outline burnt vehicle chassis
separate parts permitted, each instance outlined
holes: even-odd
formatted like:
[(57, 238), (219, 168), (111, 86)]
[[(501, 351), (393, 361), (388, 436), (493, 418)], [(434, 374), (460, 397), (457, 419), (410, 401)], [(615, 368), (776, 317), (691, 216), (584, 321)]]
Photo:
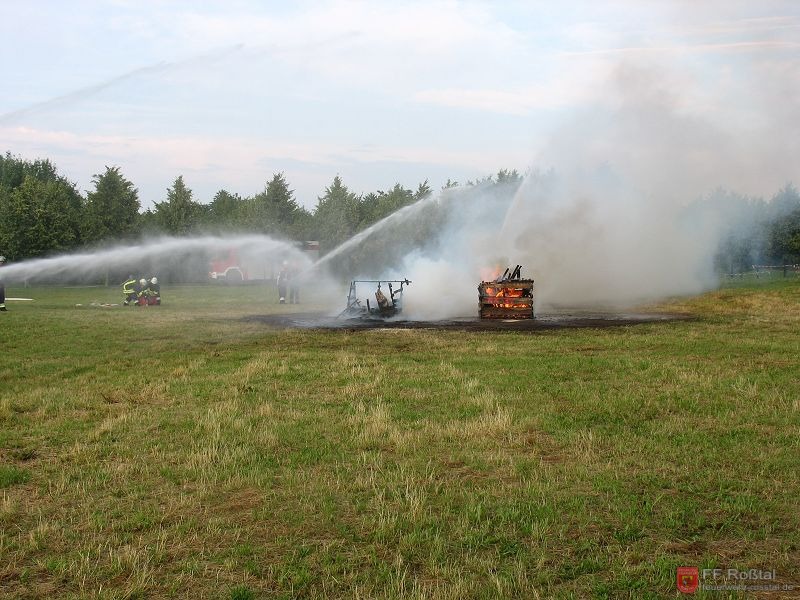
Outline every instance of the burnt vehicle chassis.
[[(343, 318), (380, 319), (387, 319), (399, 315), (402, 311), (402, 302), (404, 287), (412, 283), (408, 279), (398, 280), (381, 279), (383, 280), (353, 280), (350, 284), (346, 307), (338, 317)], [(375, 305), (371, 303), (368, 296), (363, 304), (358, 295), (359, 284), (377, 284), (377, 289), (374, 294), (375, 298)], [(388, 296), (381, 290), (384, 283), (387, 287), (389, 292)]]

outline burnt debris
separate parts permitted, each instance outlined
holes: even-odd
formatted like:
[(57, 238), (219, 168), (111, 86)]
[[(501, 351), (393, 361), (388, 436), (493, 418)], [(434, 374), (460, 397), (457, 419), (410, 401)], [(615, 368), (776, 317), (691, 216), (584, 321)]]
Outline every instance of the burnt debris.
[[(350, 284), (346, 307), (338, 317), (342, 318), (387, 319), (402, 314), (403, 295), (405, 286), (412, 284), (407, 278), (402, 280), (353, 280)], [(369, 289), (373, 285), (378, 285), (373, 294), (374, 300), (368, 296), (363, 300), (358, 296), (365, 288)], [(388, 295), (383, 291), (384, 284), (388, 291)]]
[(479, 297), (479, 315), (481, 319), (534, 319), (534, 280), (521, 278), (521, 265), (517, 265), (514, 269), (506, 268), (502, 275), (492, 281), (482, 281), (478, 287)]

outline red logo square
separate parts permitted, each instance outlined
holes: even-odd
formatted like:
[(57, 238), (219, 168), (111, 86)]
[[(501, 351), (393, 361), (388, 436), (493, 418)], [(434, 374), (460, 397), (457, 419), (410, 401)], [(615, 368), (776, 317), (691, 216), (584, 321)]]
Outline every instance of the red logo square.
[(693, 594), (697, 589), (699, 585), (699, 568), (682, 566), (677, 568), (677, 587), (680, 592), (687, 594)]

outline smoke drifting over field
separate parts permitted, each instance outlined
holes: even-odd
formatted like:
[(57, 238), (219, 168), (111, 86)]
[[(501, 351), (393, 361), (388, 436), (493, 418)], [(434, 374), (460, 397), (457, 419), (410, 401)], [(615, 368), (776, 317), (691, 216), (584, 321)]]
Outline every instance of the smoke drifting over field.
[[(560, 305), (623, 305), (675, 295), (698, 293), (717, 284), (712, 262), (720, 241), (721, 229), (718, 215), (690, 211), (686, 205), (720, 186), (751, 194), (765, 194), (798, 177), (797, 142), (792, 137), (798, 118), (785, 124), (770, 118), (768, 94), (764, 94), (764, 117), (759, 127), (705, 117), (685, 103), (691, 95), (666, 68), (623, 66), (616, 71), (601, 102), (556, 128), (534, 164), (542, 170), (532, 169), (518, 189), (454, 189), (421, 203), (436, 206), (441, 220), (436, 243), (408, 253), (393, 275), (410, 277), (415, 283), (407, 295), (407, 313), (420, 319), (476, 314), (476, 283), (509, 265), (523, 264), (523, 276), (536, 279), (538, 308)], [(425, 210), (415, 209), (408, 216), (419, 215), (417, 227), (424, 227)], [(375, 236), (392, 225), (388, 221), (375, 227)], [(774, 113), (779, 119), (785, 108)]]

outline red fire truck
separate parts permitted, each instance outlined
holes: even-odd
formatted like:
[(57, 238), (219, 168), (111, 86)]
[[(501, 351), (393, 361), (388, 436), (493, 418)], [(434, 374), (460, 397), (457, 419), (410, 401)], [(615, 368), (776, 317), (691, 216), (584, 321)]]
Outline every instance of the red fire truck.
[[(262, 261), (254, 261), (252, 256), (248, 262), (246, 257), (241, 256), (237, 248), (232, 247), (217, 254), (209, 263), (209, 277), (212, 281), (216, 281), (237, 284), (247, 281), (272, 278), (276, 275), (280, 265), (284, 258), (279, 256), (273, 258), (275, 265), (264, 265)], [(297, 249), (303, 252), (311, 262), (316, 262), (319, 258), (319, 242), (315, 241), (295, 242)]]
[(213, 280), (223, 281), (231, 283), (240, 283), (248, 279), (248, 273), (246, 269), (242, 267), (236, 248), (229, 248), (226, 252), (217, 256), (209, 262), (209, 277)]

